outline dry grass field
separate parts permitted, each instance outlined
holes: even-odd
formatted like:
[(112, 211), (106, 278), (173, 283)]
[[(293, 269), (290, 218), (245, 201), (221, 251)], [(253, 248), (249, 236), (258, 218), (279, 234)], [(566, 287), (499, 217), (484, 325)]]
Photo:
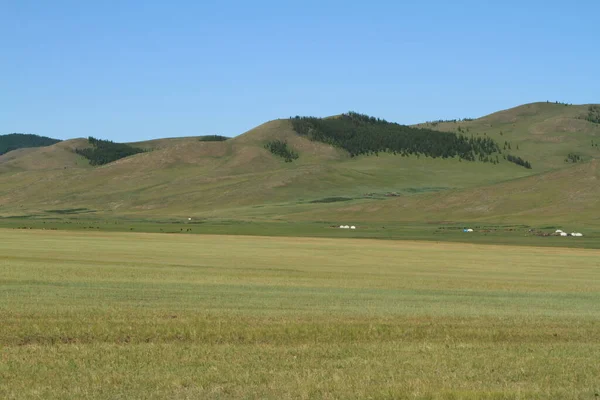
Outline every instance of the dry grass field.
[(596, 250), (371, 240), (45, 231), (39, 230), (0, 230), (0, 399), (135, 399), (287, 398), (528, 399), (592, 399), (600, 393), (600, 251)]

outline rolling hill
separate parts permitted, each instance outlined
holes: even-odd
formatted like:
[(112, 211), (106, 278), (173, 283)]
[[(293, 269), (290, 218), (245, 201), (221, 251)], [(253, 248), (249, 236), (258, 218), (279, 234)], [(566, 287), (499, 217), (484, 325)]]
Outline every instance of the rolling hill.
[[(87, 160), (73, 151), (90, 145), (86, 139), (67, 140), (47, 147), (14, 150), (0, 156), (0, 216), (34, 215), (42, 219), (56, 209), (84, 209), (95, 215), (110, 218), (122, 216), (155, 219), (193, 217), (247, 220), (297, 220), (314, 221), (349, 216), (358, 221), (442, 221), (537, 222), (579, 219), (590, 224), (600, 225), (592, 210), (597, 207), (600, 124), (587, 120), (590, 105), (575, 106), (551, 103), (533, 103), (472, 120), (427, 122), (414, 127), (498, 143), (500, 151), (488, 157), (499, 162), (464, 161), (459, 157), (428, 157), (416, 154), (394, 155), (392, 149), (351, 156), (339, 142), (298, 133), (292, 120), (285, 119), (270, 121), (234, 138), (217, 141), (205, 141), (198, 137), (163, 139), (129, 144), (145, 151), (101, 166), (90, 166)], [(272, 141), (281, 141), (300, 156), (289, 163), (267, 150), (264, 145)], [(529, 170), (503, 159), (508, 154), (530, 161), (533, 167)], [(329, 129), (327, 119), (314, 121), (323, 130)], [(418, 141), (420, 131), (404, 128)], [(386, 124), (384, 129), (399, 129)]]
[(350, 205), (333, 207), (316, 211), (301, 211), (289, 217), (298, 220), (315, 220), (321, 218), (375, 221), (379, 222), (392, 221), (401, 216), (404, 221), (433, 222), (475, 222), (517, 224), (558, 224), (567, 222), (590, 226), (600, 226), (600, 216), (597, 211), (600, 207), (600, 160), (595, 159), (572, 167), (504, 182), (461, 190), (450, 190), (439, 193), (432, 193), (415, 196), (399, 196), (384, 202), (360, 202)]

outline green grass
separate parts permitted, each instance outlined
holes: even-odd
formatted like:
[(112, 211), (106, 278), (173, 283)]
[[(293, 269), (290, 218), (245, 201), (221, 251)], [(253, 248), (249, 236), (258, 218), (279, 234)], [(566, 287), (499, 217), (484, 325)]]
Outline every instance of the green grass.
[[(312, 142), (294, 132), (288, 120), (274, 120), (224, 142), (201, 142), (198, 137), (163, 139), (131, 144), (148, 151), (98, 168), (88, 166), (72, 150), (82, 146), (81, 140), (69, 140), (46, 148), (19, 150), (0, 157), (0, 217), (30, 216), (56, 217), (50, 210), (86, 209), (95, 211), (80, 216), (86, 219), (92, 215), (100, 220), (136, 219), (145, 220), (198, 219), (217, 222), (221, 220), (308, 223), (319, 221), (370, 224), (390, 223), (399, 224), (447, 223), (460, 224), (574, 225), (573, 230), (600, 228), (600, 216), (594, 211), (600, 207), (600, 176), (599, 149), (590, 145), (600, 137), (600, 125), (583, 120), (590, 107), (533, 103), (473, 120), (438, 124), (429, 128), (460, 132), (477, 137), (490, 137), (500, 143), (511, 142), (510, 154), (532, 161), (532, 171), (502, 160), (499, 164), (388, 155), (351, 157), (347, 153), (322, 143)], [(276, 140), (284, 141), (301, 156), (291, 164), (264, 150), (264, 144)], [(583, 162), (572, 164), (563, 162), (569, 153), (581, 155)], [(352, 200), (330, 202), (342, 198)]]
[[(116, 220), (93, 218), (88, 215), (57, 216), (35, 215), (0, 218), (0, 228), (19, 230), (36, 230), (102, 232), (137, 232), (188, 235), (192, 234), (215, 235), (232, 235), (278, 237), (304, 237), (344, 239), (353, 238), (388, 240), (424, 241), (547, 247), (586, 248), (600, 248), (600, 230), (596, 227), (574, 223), (554, 225), (526, 225), (503, 223), (499, 224), (462, 222), (463, 223), (449, 223), (442, 221), (431, 223), (386, 221), (382, 222), (360, 221), (343, 217), (339, 219), (313, 221), (259, 220), (207, 219), (194, 219), (190, 221), (185, 218), (176, 219), (172, 218), (162, 220), (133, 218), (120, 218)], [(570, 232), (575, 231), (584, 233), (583, 237), (569, 237), (541, 236), (540, 233), (553, 233), (557, 228)], [(357, 225), (357, 230), (341, 230), (338, 225)], [(467, 234), (462, 231), (466, 227), (474, 228), (475, 232)], [(263, 207), (257, 206), (258, 213), (264, 212)], [(283, 214), (289, 210), (282, 204)], [(328, 217), (337, 217), (333, 214)]]
[(580, 152), (582, 156), (592, 158), (599, 158), (600, 152), (591, 146), (591, 141), (596, 140), (600, 135), (600, 126), (583, 119), (589, 114), (589, 105), (565, 106), (561, 104), (549, 103), (533, 103), (498, 112), (478, 119), (470, 121), (451, 122), (441, 123), (434, 126), (430, 124), (421, 124), (421, 126), (444, 131), (458, 132), (459, 127), (466, 135), (487, 136), (502, 144), (506, 141), (511, 144), (511, 149), (504, 152), (525, 158), (532, 163), (534, 171), (546, 171), (560, 168), (560, 164), (569, 152)]
[(0, 398), (62, 398), (420, 398), (424, 399), (479, 398), (593, 398), (600, 389), (600, 324), (598, 250), (338, 239), (288, 238), (25, 230), (0, 230), (0, 360)]

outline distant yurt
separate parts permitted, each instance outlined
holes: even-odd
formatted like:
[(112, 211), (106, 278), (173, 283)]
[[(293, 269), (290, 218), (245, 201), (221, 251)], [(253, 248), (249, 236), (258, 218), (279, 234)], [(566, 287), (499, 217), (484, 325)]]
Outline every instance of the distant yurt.
[(356, 230), (356, 226), (350, 226), (350, 229), (354, 230), (355, 228)]
[(564, 232), (560, 232), (560, 236), (563, 237), (569, 236), (568, 235), (568, 234)]

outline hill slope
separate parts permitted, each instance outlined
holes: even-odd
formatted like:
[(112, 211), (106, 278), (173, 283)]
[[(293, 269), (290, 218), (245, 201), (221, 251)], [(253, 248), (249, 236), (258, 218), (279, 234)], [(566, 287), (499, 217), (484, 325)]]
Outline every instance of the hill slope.
[(87, 164), (83, 158), (74, 153), (75, 149), (87, 145), (87, 141), (83, 139), (74, 139), (59, 142), (46, 147), (26, 148), (15, 150), (0, 156), (0, 180), (8, 172), (46, 171), (51, 176), (53, 171), (59, 169), (82, 168)]
[(585, 162), (600, 157), (600, 147), (596, 146), (600, 141), (600, 124), (586, 120), (590, 105), (569, 105), (550, 103), (532, 103), (495, 113), (478, 119), (466, 121), (439, 122), (420, 124), (419, 126), (442, 131), (463, 132), (480, 136), (487, 136), (502, 144), (506, 142), (510, 144), (509, 152), (518, 156), (523, 156), (530, 160), (538, 172), (565, 167), (565, 158), (570, 153), (579, 154)]
[[(19, 150), (0, 156), (0, 216), (37, 214), (43, 216), (53, 209), (83, 208), (105, 216), (142, 216), (147, 219), (192, 216), (208, 218), (321, 220), (326, 216), (354, 215), (360, 220), (472, 220), (569, 219), (574, 212), (583, 217), (589, 208), (597, 205), (595, 188), (600, 150), (591, 143), (600, 142), (600, 125), (582, 119), (589, 107), (536, 103), (497, 113), (476, 120), (421, 124), (429, 129), (454, 132), (469, 137), (490, 138), (503, 146), (510, 146), (503, 154), (509, 152), (532, 161), (533, 169), (529, 170), (508, 162), (495, 164), (462, 161), (458, 158), (403, 157), (386, 153), (351, 157), (344, 149), (299, 135), (289, 119), (271, 121), (229, 140), (209, 142), (194, 137), (156, 140), (132, 144), (147, 151), (102, 166), (92, 167), (72, 150), (87, 145), (83, 139), (62, 142), (45, 148)], [(274, 140), (283, 141), (300, 156), (290, 164), (265, 149), (265, 144)], [(579, 155), (582, 161), (573, 165), (564, 160), (571, 153)], [(578, 196), (564, 195), (571, 189)]]
[(592, 161), (568, 168), (496, 184), (468, 189), (447, 191), (440, 193), (397, 197), (384, 202), (361, 202), (351, 205), (331, 205), (328, 209), (300, 211), (290, 217), (299, 220), (317, 220), (321, 218), (348, 219), (355, 221), (377, 221), (381, 222), (397, 220), (406, 221), (435, 222), (443, 221), (458, 222), (476, 221), (513, 224), (534, 223), (542, 224), (566, 222), (584, 225), (600, 225), (600, 216), (597, 212), (600, 207), (600, 159)]

